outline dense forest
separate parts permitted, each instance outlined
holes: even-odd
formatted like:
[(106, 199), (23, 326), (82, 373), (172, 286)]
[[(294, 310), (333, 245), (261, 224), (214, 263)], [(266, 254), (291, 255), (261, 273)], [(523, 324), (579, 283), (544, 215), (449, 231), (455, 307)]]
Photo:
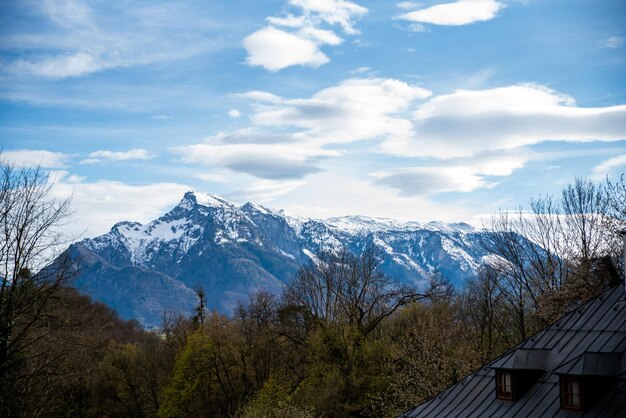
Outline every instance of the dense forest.
[[(376, 247), (366, 248), (360, 255), (344, 251), (318, 254), (318, 263), (303, 266), (280, 296), (260, 291), (241, 303), (230, 317), (207, 310), (204, 292), (198, 288), (196, 315), (190, 318), (175, 312), (163, 312), (161, 330), (147, 332), (136, 322), (121, 321), (113, 311), (71, 288), (75, 260), (62, 259), (49, 263), (69, 242), (62, 229), (71, 218), (70, 202), (52, 199), (46, 173), (36, 168), (16, 168), (3, 162), (0, 197), (2, 287), (0, 293), (0, 417), (240, 417), (393, 416), (429, 398), (567, 312), (621, 281), (621, 248), (619, 232), (626, 219), (626, 185), (624, 178), (599, 184), (578, 178), (559, 195), (533, 198), (528, 209), (495, 213), (485, 226), (498, 234), (483, 246), (493, 254), (463, 289), (454, 289), (441, 274), (433, 273), (429, 285), (418, 288), (398, 284), (378, 271), (383, 256)], [(523, 245), (526, 237), (537, 245)]]

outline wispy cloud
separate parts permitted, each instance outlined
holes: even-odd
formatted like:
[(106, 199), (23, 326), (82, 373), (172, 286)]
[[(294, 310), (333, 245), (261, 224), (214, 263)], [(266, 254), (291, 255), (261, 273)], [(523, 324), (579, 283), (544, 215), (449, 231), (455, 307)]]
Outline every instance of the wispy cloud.
[(228, 112), (228, 116), (231, 118), (236, 119), (240, 117), (241, 117), (241, 113), (239, 110), (235, 109), (230, 109)]
[(217, 183), (222, 183), (226, 182), (228, 178), (227, 175), (219, 173), (220, 172), (211, 172), (209, 173), (201, 173), (196, 175), (196, 179), (197, 178), (203, 181)]
[(214, 30), (219, 26), (207, 19), (201, 20), (182, 4), (155, 2), (130, 8), (114, 3), (90, 3), (74, 0), (47, 0), (35, 5), (35, 11), (30, 15), (31, 20), (14, 31), (4, 35), (0, 41), (11, 48), (21, 52), (20, 57), (6, 63), (4, 69), (18, 76), (28, 75), (56, 79), (83, 76), (106, 70), (182, 59), (215, 49), (218, 41)]
[(603, 48), (615, 49), (621, 47), (626, 42), (626, 38), (617, 36), (613, 36), (602, 40), (597, 43)]
[(0, 158), (10, 163), (20, 166), (39, 166), (45, 168), (65, 168), (72, 156), (69, 154), (58, 152), (53, 152), (45, 150), (5, 150), (0, 152)]
[[(411, 11), (398, 16), (399, 19), (420, 23), (449, 26), (456, 26), (472, 24), (478, 22), (490, 20), (496, 17), (498, 12), (505, 7), (502, 2), (494, 0), (458, 0), (458, 1), (434, 5), (426, 8)], [(410, 2), (402, 2), (397, 5), (404, 9), (409, 9), (420, 6), (415, 5)]]
[(132, 221), (145, 222), (156, 218), (178, 202), (186, 191), (191, 190), (191, 186), (175, 183), (152, 183), (140, 185), (131, 185), (116, 181), (104, 180), (88, 182), (65, 171), (53, 173), (53, 185), (52, 192), (55, 197), (66, 197), (71, 196), (75, 222), (67, 227), (72, 233), (79, 234), (84, 233), (88, 236), (94, 236), (107, 232), (112, 225), (120, 221)]
[(368, 13), (367, 9), (350, 1), (340, 0), (289, 0), (287, 5), (300, 10), (300, 15), (287, 14), (283, 16), (267, 18), (269, 25), (252, 33), (243, 40), (243, 45), (248, 54), (247, 63), (252, 66), (259, 66), (273, 72), (295, 65), (318, 67), (330, 61), (329, 57), (319, 48), (324, 45), (336, 46), (342, 43), (343, 39), (332, 30), (323, 28), (323, 26), (340, 26), (346, 35), (355, 35), (359, 33), (355, 26), (355, 20)]
[(246, 201), (262, 203), (270, 202), (277, 197), (288, 193), (302, 186), (305, 183), (301, 181), (283, 181), (257, 180), (241, 189), (235, 190), (227, 195), (228, 198), (237, 201)]
[(109, 162), (113, 162), (133, 160), (146, 160), (156, 157), (144, 149), (132, 149), (127, 151), (117, 152), (105, 150), (96, 151), (89, 154), (88, 158), (79, 162), (79, 164), (100, 164)]
[(342, 0), (289, 0), (290, 5), (300, 8), (307, 20), (315, 24), (321, 21), (331, 25), (339, 25), (345, 33), (352, 35), (360, 33), (355, 27), (355, 20), (363, 16), (368, 13), (367, 9), (353, 2)]
[(46, 57), (35, 60), (30, 60), (20, 59), (14, 62), (11, 66), (12, 71), (19, 73), (26, 73), (51, 78), (62, 78), (79, 76), (106, 69), (108, 65), (97, 56), (87, 52), (77, 52), (51, 57)]
[[(280, 209), (285, 209), (286, 213), (315, 217), (321, 217), (363, 214), (398, 219), (415, 220), (418, 215), (421, 220), (444, 219), (450, 221), (467, 218), (466, 207), (451, 205), (439, 205), (424, 196), (401, 194), (391, 187), (379, 185), (371, 181), (366, 181), (348, 170), (340, 170), (339, 173), (329, 171), (315, 174), (305, 184), (280, 198)], [(419, 208), (419, 215), (413, 208)]]
[(593, 168), (592, 177), (596, 179), (604, 179), (608, 175), (618, 173), (622, 173), (626, 172), (626, 154), (622, 154), (617, 156), (613, 157), (602, 162), (600, 164)]
[(423, 4), (423, 3), (416, 1), (403, 1), (401, 2), (396, 4), (397, 7), (404, 10), (414, 10), (424, 5)]
[(426, 32), (429, 30), (424, 25), (417, 23), (412, 23), (408, 26), (408, 30), (412, 32)]
[(353, 70), (352, 73), (353, 74), (369, 74), (373, 73), (372, 68), (365, 66), (363, 67), (359, 67)]

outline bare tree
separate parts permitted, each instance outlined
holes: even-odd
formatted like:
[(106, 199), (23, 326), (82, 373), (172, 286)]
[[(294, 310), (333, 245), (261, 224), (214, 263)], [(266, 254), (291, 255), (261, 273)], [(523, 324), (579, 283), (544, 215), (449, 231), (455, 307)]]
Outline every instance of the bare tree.
[(487, 265), (482, 265), (476, 277), (469, 279), (466, 283), (466, 289), (462, 297), (464, 318), (470, 328), (475, 330), (480, 339), (477, 341), (482, 363), (486, 363), (504, 348), (511, 345), (516, 341), (511, 341), (509, 333), (507, 329), (509, 322), (504, 314), (505, 310), (504, 299), (498, 283), (500, 279), (498, 271)]
[(177, 349), (179, 349), (185, 345), (187, 341), (187, 337), (193, 332), (193, 325), (191, 320), (181, 312), (172, 310), (165, 310), (161, 312), (161, 331), (163, 332), (166, 341), (174, 343)]
[(615, 254), (617, 262), (615, 263), (618, 267), (619, 273), (619, 277), (624, 277), (624, 272), (626, 268), (623, 263), (624, 257), (620, 257), (620, 253), (621, 232), (626, 230), (626, 176), (622, 173), (617, 180), (611, 181), (607, 176), (606, 192), (607, 190), (607, 198), (609, 203), (610, 213), (608, 229), (615, 232), (614, 236), (613, 245), (616, 250)]
[(497, 270), (501, 278), (498, 283), (503, 296), (516, 316), (521, 339), (525, 339), (529, 330), (528, 319), (541, 319), (539, 324), (549, 322), (578, 304), (583, 303), (611, 284), (614, 276), (604, 266), (611, 265), (610, 257), (616, 253), (616, 236), (612, 221), (611, 196), (619, 196), (608, 192), (607, 188), (585, 179), (577, 178), (574, 183), (564, 188), (559, 198), (545, 196), (530, 200), (530, 211), (526, 212), (521, 208), (513, 212), (500, 212), (493, 216), (487, 228), (493, 232), (483, 243), (484, 249), (496, 255), (489, 263)]
[(319, 254), (317, 262), (301, 268), (292, 282), (285, 291), (284, 299), (287, 304), (303, 307), (308, 317), (322, 322), (347, 324), (354, 327), (365, 336), (374, 330), (380, 322), (392, 314), (399, 308), (408, 303), (433, 296), (428, 292), (419, 292), (414, 286), (397, 283), (382, 273), (379, 268), (382, 261), (380, 250), (373, 245), (365, 249), (360, 256), (356, 256), (344, 248), (336, 252), (323, 252)]
[(528, 227), (527, 216), (521, 208), (511, 213), (501, 211), (491, 218), (489, 228), (493, 233), (486, 236), (481, 243), (486, 250), (496, 256), (488, 261), (487, 266), (496, 272), (498, 279), (495, 283), (514, 321), (520, 340), (526, 339), (529, 332), (529, 316), (536, 307), (540, 289), (544, 287), (534, 285), (539, 282), (551, 281), (551, 278), (534, 276), (534, 272), (544, 270), (540, 267), (544, 259), (542, 248), (525, 237)]
[(281, 342), (276, 328), (279, 300), (272, 294), (263, 290), (251, 294), (247, 303), (239, 303), (235, 315), (243, 341), (243, 354), (242, 358), (246, 367), (251, 373), (251, 382), (256, 390), (262, 387), (264, 383), (268, 380), (278, 361), (278, 347)]
[(50, 364), (57, 359), (48, 355), (39, 343), (61, 326), (59, 322), (50, 318), (48, 308), (60, 287), (68, 280), (72, 266), (69, 256), (58, 258), (60, 249), (68, 243), (63, 228), (70, 216), (70, 200), (59, 200), (51, 198), (51, 186), (47, 173), (39, 168), (19, 168), (0, 160), (0, 231), (2, 238), (0, 246), (0, 384), (3, 393), (0, 397), (0, 415), (16, 413), (9, 408), (16, 399), (11, 393), (19, 388), (29, 388), (28, 380), (34, 376), (47, 372)]
[(624, 174), (620, 175), (619, 180), (611, 181), (607, 177), (607, 183), (606, 187), (611, 214), (611, 217), (615, 219), (619, 222), (619, 228), (623, 229), (626, 228), (626, 179)]
[(566, 239), (573, 244), (569, 249), (570, 253), (565, 255), (572, 259), (577, 259), (582, 261), (593, 260), (607, 254), (610, 248), (610, 241), (607, 241), (612, 232), (607, 230), (606, 218), (610, 216), (610, 201), (604, 187), (595, 184), (589, 180), (577, 178), (574, 183), (567, 186), (562, 192), (561, 206), (564, 222)]

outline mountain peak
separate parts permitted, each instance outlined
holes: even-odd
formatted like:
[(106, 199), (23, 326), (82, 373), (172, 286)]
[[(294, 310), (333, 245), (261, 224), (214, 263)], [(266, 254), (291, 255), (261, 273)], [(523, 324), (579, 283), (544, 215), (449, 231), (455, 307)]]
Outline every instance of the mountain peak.
[(113, 225), (112, 230), (118, 230), (118, 231), (123, 228), (128, 229), (137, 229), (143, 226), (142, 224), (138, 222), (126, 221), (121, 221)]
[(271, 214), (274, 212), (260, 205), (250, 202), (248, 202), (241, 206), (241, 209), (245, 212), (256, 212), (264, 214)]
[[(286, 214), (282, 211), (269, 209), (250, 202), (240, 205), (211, 194), (190, 191), (185, 194), (180, 203), (166, 214), (144, 225), (134, 222), (118, 222), (109, 233), (80, 243), (85, 250), (93, 252), (93, 257), (85, 257), (84, 272), (75, 283), (89, 289), (90, 295), (119, 309), (129, 318), (139, 318), (147, 325), (158, 325), (162, 310), (170, 309), (189, 312), (193, 305), (193, 289), (199, 285), (205, 289), (209, 306), (222, 312), (231, 312), (239, 301), (260, 288), (278, 294), (303, 265), (315, 260), (315, 253), (344, 247), (357, 254), (372, 243), (381, 248), (381, 271), (402, 283), (421, 284), (436, 267), (454, 283), (460, 284), (464, 278), (474, 275), (487, 253), (480, 245), (483, 232), (473, 233), (473, 228), (466, 224), (425, 223), (364, 216), (347, 216), (316, 220)], [(107, 262), (106, 268), (96, 261), (101, 259)]]
[(181, 203), (190, 203), (193, 205), (198, 205), (206, 207), (213, 207), (217, 208), (224, 207), (232, 207), (236, 206), (235, 204), (222, 198), (215, 195), (193, 191), (189, 191), (185, 193), (185, 194)]

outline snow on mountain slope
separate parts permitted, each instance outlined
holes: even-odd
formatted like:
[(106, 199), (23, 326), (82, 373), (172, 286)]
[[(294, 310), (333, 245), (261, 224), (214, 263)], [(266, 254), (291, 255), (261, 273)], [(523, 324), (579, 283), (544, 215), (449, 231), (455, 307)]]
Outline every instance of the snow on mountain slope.
[[(391, 219), (349, 216), (320, 220), (287, 216), (281, 211), (276, 211), (251, 203), (239, 206), (216, 196), (188, 191), (177, 206), (161, 217), (144, 225), (134, 222), (119, 222), (107, 234), (79, 242), (72, 247), (94, 257), (85, 257), (85, 274), (80, 274), (77, 282), (86, 289), (99, 289), (88, 293), (117, 309), (127, 317), (139, 318), (147, 325), (156, 325), (158, 309), (188, 311), (195, 301), (180, 303), (190, 298), (196, 288), (203, 287), (207, 294), (210, 307), (227, 313), (251, 292), (263, 288), (278, 293), (302, 264), (314, 261), (319, 251), (336, 249), (345, 246), (356, 254), (368, 245), (375, 244), (383, 251), (384, 259), (381, 269), (401, 281), (419, 284), (437, 269), (457, 285), (475, 272), (482, 257), (487, 255), (478, 243), (485, 234), (466, 224), (402, 222)], [(145, 280), (151, 273), (159, 277), (158, 294), (154, 294)], [(131, 281), (142, 279), (141, 294), (125, 292), (125, 288), (139, 288)], [(111, 283), (111, 276), (123, 281)], [(149, 301), (149, 307), (136, 299)], [(108, 283), (104, 288), (96, 283)]]

